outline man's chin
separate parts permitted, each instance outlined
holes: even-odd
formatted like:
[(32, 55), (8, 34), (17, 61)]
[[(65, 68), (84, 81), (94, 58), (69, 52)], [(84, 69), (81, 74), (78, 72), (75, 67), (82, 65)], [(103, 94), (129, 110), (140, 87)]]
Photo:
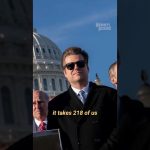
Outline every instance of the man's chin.
[(84, 79), (80, 77), (78, 78), (75, 79), (77, 80), (73, 80), (77, 83), (79, 83), (84, 81), (86, 79)]
[(37, 113), (36, 114), (37, 118), (39, 118), (43, 115), (39, 112)]

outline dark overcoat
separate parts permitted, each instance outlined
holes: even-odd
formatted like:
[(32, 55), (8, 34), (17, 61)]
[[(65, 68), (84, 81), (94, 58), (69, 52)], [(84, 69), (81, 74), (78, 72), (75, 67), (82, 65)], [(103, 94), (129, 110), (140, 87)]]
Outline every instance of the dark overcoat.
[(94, 83), (90, 82), (89, 87), (89, 93), (87, 97), (87, 100), (84, 105), (82, 103), (78, 98), (75, 93), (72, 89), (71, 87), (65, 92), (57, 96), (52, 100), (49, 102), (48, 109), (48, 122), (47, 129), (55, 129), (59, 128), (63, 147), (63, 150), (98, 150), (106, 141), (112, 131), (115, 126), (116, 128), (117, 110), (117, 94), (116, 90), (113, 89), (105, 86), (98, 86)]

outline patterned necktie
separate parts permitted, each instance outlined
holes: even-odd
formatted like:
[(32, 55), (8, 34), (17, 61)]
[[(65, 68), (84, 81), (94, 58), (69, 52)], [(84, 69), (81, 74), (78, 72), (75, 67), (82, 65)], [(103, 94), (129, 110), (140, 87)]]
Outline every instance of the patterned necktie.
[(79, 93), (79, 96), (82, 103), (84, 104), (86, 99), (85, 93), (82, 89)]
[(39, 126), (39, 131), (43, 131), (46, 130), (46, 123), (42, 122), (41, 122)]

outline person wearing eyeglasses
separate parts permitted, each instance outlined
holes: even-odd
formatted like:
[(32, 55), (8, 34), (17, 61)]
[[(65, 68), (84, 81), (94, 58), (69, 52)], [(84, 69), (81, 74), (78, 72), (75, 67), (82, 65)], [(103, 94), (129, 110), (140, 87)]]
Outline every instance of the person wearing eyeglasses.
[(117, 114), (117, 93), (115, 89), (105, 86), (99, 86), (92, 82), (89, 82), (88, 77), (89, 72), (88, 59), (88, 55), (85, 51), (78, 47), (70, 47), (63, 52), (61, 63), (63, 70), (65, 76), (70, 84), (69, 89), (63, 93), (55, 97), (53, 100), (49, 101), (48, 108), (48, 120), (47, 129), (60, 129), (60, 133), (63, 149), (64, 150), (99, 150), (100, 148), (107, 140), (114, 127), (116, 127)]

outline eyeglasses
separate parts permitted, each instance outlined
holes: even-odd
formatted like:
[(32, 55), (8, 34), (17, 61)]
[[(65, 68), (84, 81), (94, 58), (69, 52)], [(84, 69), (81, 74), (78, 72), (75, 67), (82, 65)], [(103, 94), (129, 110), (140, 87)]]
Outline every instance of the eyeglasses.
[(85, 61), (81, 60), (80, 61), (74, 62), (69, 63), (62, 67), (65, 69), (66, 68), (69, 70), (73, 70), (75, 66), (75, 63), (78, 67), (79, 68), (84, 68), (85, 66)]

